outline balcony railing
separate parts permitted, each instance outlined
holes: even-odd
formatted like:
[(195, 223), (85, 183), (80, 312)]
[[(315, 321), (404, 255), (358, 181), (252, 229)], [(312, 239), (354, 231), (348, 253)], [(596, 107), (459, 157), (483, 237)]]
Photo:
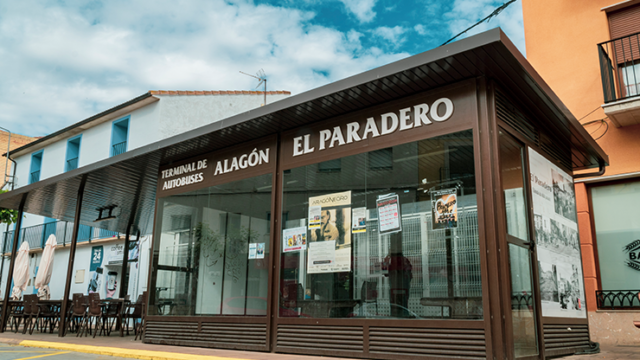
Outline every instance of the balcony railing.
[[(71, 243), (73, 228), (73, 222), (57, 221), (34, 226), (22, 228), (19, 234), (19, 245), (24, 241), (28, 242), (30, 249), (39, 249), (44, 247), (49, 235), (54, 234), (57, 242), (59, 246), (64, 246)], [(119, 236), (119, 233), (103, 229), (90, 227), (85, 225), (80, 225), (78, 233), (78, 242), (85, 242), (97, 239), (101, 239)], [(3, 253), (11, 252), (13, 243), (14, 231), (8, 231), (3, 233), (1, 239), (2, 245), (0, 249)]]
[(67, 171), (73, 170), (78, 168), (78, 157), (70, 159), (67, 160)]
[(126, 152), (126, 148), (127, 142), (126, 141), (112, 145), (112, 156), (115, 156), (123, 153)]
[(640, 95), (640, 33), (639, 33), (615, 39), (598, 44), (598, 51), (599, 55), (601, 76), (605, 103), (608, 103)]
[(640, 290), (600, 290), (596, 292), (597, 308), (602, 310), (635, 309), (640, 309), (640, 297), (639, 299)]
[(30, 177), (30, 184), (33, 183), (38, 182), (40, 179), (40, 171), (33, 171), (35, 172), (31, 172)]

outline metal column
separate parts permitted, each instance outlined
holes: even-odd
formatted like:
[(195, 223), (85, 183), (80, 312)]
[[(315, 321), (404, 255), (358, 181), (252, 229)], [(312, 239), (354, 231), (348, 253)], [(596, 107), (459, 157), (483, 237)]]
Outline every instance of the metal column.
[(127, 292), (128, 288), (128, 280), (127, 276), (128, 270), (128, 255), (130, 243), (130, 238), (131, 228), (130, 223), (126, 231), (124, 247), (123, 252), (123, 258), (121, 274), (121, 282), (119, 294), (119, 298), (124, 298)]
[(11, 291), (11, 279), (13, 275), (16, 254), (18, 246), (19, 237), (22, 219), (24, 215), (24, 207), (28, 193), (24, 193), (22, 197), (19, 207), (19, 212), (17, 221), (15, 225), (14, 236), (12, 247), (11, 257), (9, 271), (2, 304), (2, 308), (0, 322), (1, 320), (0, 332), (4, 332), (6, 324), (8, 309), (8, 303)]
[(58, 337), (64, 337), (67, 323), (67, 318), (69, 306), (69, 296), (74, 265), (76, 248), (79, 229), (84, 189), (86, 183), (87, 175), (85, 174), (82, 178), (78, 192), (74, 222), (70, 250), (65, 287), (64, 295), (62, 299), (62, 305), (61, 309), (59, 330)]

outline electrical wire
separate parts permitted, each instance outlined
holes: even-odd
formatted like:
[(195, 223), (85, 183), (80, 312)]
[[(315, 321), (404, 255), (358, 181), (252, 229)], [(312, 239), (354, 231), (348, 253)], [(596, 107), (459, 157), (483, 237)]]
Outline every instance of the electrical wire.
[(579, 119), (578, 122), (579, 122), (585, 118), (592, 114), (596, 111), (602, 107), (600, 106), (597, 107), (586, 115)]
[(470, 27), (458, 34), (441, 45), (442, 46), (446, 45), (465, 33), (482, 23), (486, 21), (488, 21), (492, 18), (496, 16), (510, 5), (516, 1), (517, 0), (511, 0), (507, 2), (498, 7), (491, 13), (486, 17), (476, 23)]

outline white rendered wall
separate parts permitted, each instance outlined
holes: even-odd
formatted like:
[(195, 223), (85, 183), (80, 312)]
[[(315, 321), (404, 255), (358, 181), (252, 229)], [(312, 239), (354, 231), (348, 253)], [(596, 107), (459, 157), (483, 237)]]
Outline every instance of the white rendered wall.
[[(214, 95), (210, 96), (188, 95), (161, 95), (159, 103), (162, 114), (160, 121), (157, 125), (160, 135), (162, 139), (170, 137), (253, 109), (259, 108), (264, 102), (264, 95)], [(282, 100), (290, 95), (267, 95), (267, 104)]]
[[(93, 246), (104, 246), (105, 255), (107, 247), (124, 244), (124, 240), (116, 240), (90, 244), (86, 243), (79, 244), (76, 249), (76, 254), (72, 276), (70, 294), (77, 293), (87, 294), (90, 277), (89, 266)], [(63, 298), (69, 257), (69, 245), (64, 247), (59, 245), (55, 251), (52, 275), (49, 285), (51, 293), (51, 299), (57, 300)], [(130, 295), (130, 299), (135, 300), (142, 292), (147, 290), (149, 261), (150, 255), (149, 247), (151, 242), (151, 236), (141, 237), (137, 279), (137, 286)], [(24, 294), (33, 294), (38, 292), (34, 290), (35, 272), (41, 261), (42, 251), (30, 254), (29, 266), (30, 280)], [(0, 297), (3, 297), (10, 265), (10, 261), (8, 257), (4, 261), (4, 265), (0, 287)], [(116, 298), (118, 295), (121, 284), (121, 265), (103, 266), (105, 273), (112, 270), (118, 272)], [(99, 292), (102, 299), (106, 297), (106, 282), (103, 276)], [(76, 270), (84, 270), (84, 276), (78, 284), (76, 281)], [(109, 259), (103, 259), (103, 263)]]

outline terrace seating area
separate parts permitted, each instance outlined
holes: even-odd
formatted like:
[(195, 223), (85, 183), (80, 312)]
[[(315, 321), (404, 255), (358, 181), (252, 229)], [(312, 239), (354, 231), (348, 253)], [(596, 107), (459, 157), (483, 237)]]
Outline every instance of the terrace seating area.
[[(142, 339), (146, 311), (147, 293), (146, 291), (133, 302), (127, 298), (117, 299), (101, 299), (98, 293), (82, 294), (74, 294), (68, 304), (66, 318), (65, 335), (74, 334), (78, 337), (87, 336), (110, 336), (114, 332), (121, 337), (135, 335), (135, 340)], [(60, 328), (62, 312), (62, 300), (40, 300), (37, 295), (24, 294), (22, 301), (8, 300), (7, 321), (3, 324), (5, 331), (32, 335), (36, 331), (43, 333), (51, 333), (58, 332)]]

